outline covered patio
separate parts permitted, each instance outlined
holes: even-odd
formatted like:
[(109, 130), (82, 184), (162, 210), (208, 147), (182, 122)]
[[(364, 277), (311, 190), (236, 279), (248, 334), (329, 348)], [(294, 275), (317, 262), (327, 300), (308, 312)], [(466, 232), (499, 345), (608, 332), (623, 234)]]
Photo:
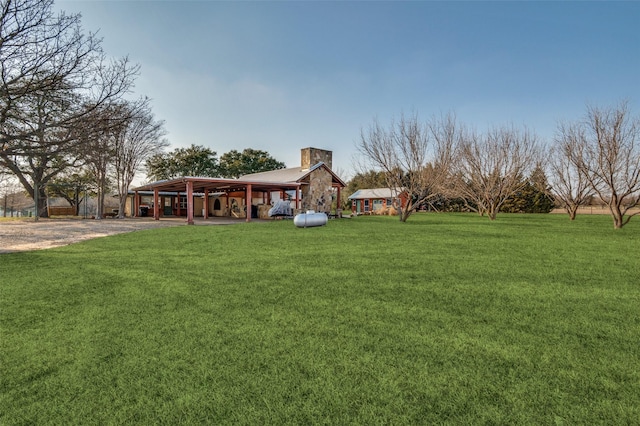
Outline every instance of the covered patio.
[[(186, 204), (184, 208), (186, 212), (186, 220), (188, 224), (194, 224), (195, 200), (196, 195), (203, 198), (203, 217), (206, 221), (210, 215), (209, 196), (225, 194), (228, 201), (231, 196), (242, 196), (246, 213), (246, 221), (250, 223), (252, 214), (251, 210), (255, 199), (261, 197), (261, 201), (265, 204), (270, 204), (273, 192), (279, 193), (280, 199), (284, 199), (286, 191), (295, 191), (296, 197), (291, 201), (295, 203), (295, 208), (299, 209), (299, 195), (301, 183), (293, 182), (269, 182), (238, 179), (209, 178), (199, 177), (183, 177), (175, 179), (155, 182), (132, 189), (134, 196), (133, 217), (139, 216), (141, 203), (141, 192), (153, 192), (152, 212), (154, 220), (159, 220), (161, 216), (160, 205), (160, 193), (175, 193), (180, 201), (180, 195), (186, 195)], [(178, 200), (177, 209), (177, 216), (181, 216), (182, 207)]]

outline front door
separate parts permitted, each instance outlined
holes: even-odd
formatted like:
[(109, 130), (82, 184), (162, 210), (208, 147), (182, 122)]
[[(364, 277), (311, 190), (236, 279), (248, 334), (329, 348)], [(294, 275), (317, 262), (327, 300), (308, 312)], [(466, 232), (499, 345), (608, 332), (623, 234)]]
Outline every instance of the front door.
[(172, 197), (164, 197), (163, 215), (165, 216), (169, 216), (173, 215), (172, 206)]

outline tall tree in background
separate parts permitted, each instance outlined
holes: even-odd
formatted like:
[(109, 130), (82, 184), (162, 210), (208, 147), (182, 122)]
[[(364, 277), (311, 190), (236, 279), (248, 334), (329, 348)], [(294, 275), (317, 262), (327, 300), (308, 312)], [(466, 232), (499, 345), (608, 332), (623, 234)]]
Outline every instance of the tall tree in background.
[(457, 152), (455, 156), (456, 160), (452, 182), (455, 193), (468, 201), (468, 206), (476, 210), (481, 214), (487, 214), (490, 220), (494, 220), (503, 204), (525, 186), (527, 181), (522, 177), (528, 175), (537, 162), (539, 152), (537, 140), (535, 135), (526, 130), (520, 131), (514, 128), (493, 128), (485, 134), (469, 133), (458, 146)]
[(586, 204), (591, 200), (594, 193), (586, 174), (586, 169), (580, 166), (585, 137), (583, 126), (576, 124), (560, 124), (554, 142), (549, 158), (549, 166), (551, 173), (550, 180), (554, 197), (558, 200), (569, 215), (570, 220), (575, 220), (578, 208)]
[(612, 216), (615, 229), (620, 229), (629, 222), (632, 216), (640, 214), (640, 210), (631, 214), (631, 209), (640, 205), (640, 117), (633, 117), (629, 111), (628, 102), (623, 102), (614, 107), (600, 108), (591, 106), (587, 108), (586, 118), (582, 124), (583, 130), (581, 141), (581, 148), (577, 153), (576, 162), (599, 197), (608, 207)]
[(84, 145), (84, 151), (82, 157), (93, 178), (96, 191), (96, 205), (95, 220), (104, 218), (105, 195), (110, 192), (112, 184), (110, 177), (110, 169), (113, 164), (116, 152), (116, 139), (125, 123), (122, 115), (124, 113), (122, 105), (115, 105), (105, 106), (99, 110), (94, 110), (90, 117), (87, 117), (87, 132), (83, 135)]
[(127, 58), (109, 62), (101, 48), (101, 40), (94, 35), (83, 33), (79, 15), (53, 14), (53, 0), (3, 0), (0, 5), (0, 161), (15, 174), (32, 197), (37, 200), (39, 215), (46, 215), (44, 185), (73, 161), (70, 157), (84, 140), (77, 138), (77, 128), (83, 126), (86, 116), (104, 104), (119, 98), (130, 89), (139, 67), (130, 65)]
[(177, 148), (172, 152), (153, 155), (146, 162), (147, 178), (153, 181), (172, 179), (185, 176), (200, 177), (219, 177), (219, 166), (216, 152), (208, 148), (201, 146), (192, 145), (188, 148)]
[(114, 159), (114, 165), (115, 181), (117, 186), (119, 202), (118, 217), (124, 218), (126, 198), (131, 184), (137, 172), (139, 172), (145, 161), (155, 155), (161, 155), (164, 148), (170, 144), (164, 137), (166, 133), (163, 121), (156, 121), (148, 98), (144, 98), (134, 102), (126, 103), (123, 109), (125, 113), (124, 121), (115, 136)]
[(400, 200), (400, 194), (405, 193), (407, 201), (404, 205), (398, 202), (396, 207), (400, 221), (405, 222), (408, 218), (420, 205), (437, 196), (442, 186), (449, 176), (449, 169), (452, 159), (453, 147), (460, 132), (453, 115), (448, 115), (424, 124), (419, 121), (415, 114), (410, 117), (401, 116), (399, 121), (394, 121), (386, 128), (375, 119), (366, 131), (361, 129), (361, 136), (357, 145), (366, 170), (379, 170), (384, 173), (386, 184), (396, 199)]
[(285, 168), (285, 163), (278, 161), (265, 151), (248, 148), (240, 152), (233, 150), (226, 153), (220, 157), (219, 168), (221, 177), (230, 178), (238, 178), (244, 175), (274, 170)]
[(501, 212), (512, 213), (549, 213), (554, 207), (554, 200), (550, 193), (550, 189), (546, 175), (540, 164), (534, 168), (529, 177), (525, 178), (520, 189), (516, 192), (504, 202), (500, 209)]
[(359, 189), (369, 189), (374, 188), (385, 187), (386, 183), (386, 180), (384, 172), (374, 170), (371, 170), (358, 173), (350, 180), (347, 186), (348, 190), (346, 191), (352, 193)]
[(549, 213), (555, 208), (555, 201), (551, 189), (547, 175), (540, 161), (535, 167), (529, 176), (528, 183), (531, 187), (531, 191), (532, 196), (528, 211), (532, 213)]

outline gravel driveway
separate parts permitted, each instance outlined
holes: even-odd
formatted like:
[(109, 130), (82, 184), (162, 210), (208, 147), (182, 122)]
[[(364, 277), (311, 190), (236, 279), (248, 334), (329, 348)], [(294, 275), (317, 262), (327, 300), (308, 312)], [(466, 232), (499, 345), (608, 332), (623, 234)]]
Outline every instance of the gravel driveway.
[[(186, 225), (185, 218), (154, 220), (150, 218), (137, 218), (135, 219), (106, 219), (102, 220), (82, 219), (41, 219), (37, 221), (31, 220), (18, 220), (0, 221), (0, 253), (43, 249), (62, 246), (88, 239), (145, 229), (161, 227)], [(197, 225), (205, 224), (209, 225), (220, 224), (243, 223), (238, 220), (212, 219), (198, 221)]]

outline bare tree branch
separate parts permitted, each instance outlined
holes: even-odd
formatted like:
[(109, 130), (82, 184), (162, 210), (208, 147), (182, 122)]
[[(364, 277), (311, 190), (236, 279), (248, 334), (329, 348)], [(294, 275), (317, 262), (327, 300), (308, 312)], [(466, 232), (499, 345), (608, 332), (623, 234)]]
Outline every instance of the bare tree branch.
[(388, 128), (384, 128), (376, 118), (367, 130), (361, 130), (361, 136), (357, 148), (367, 168), (384, 172), (387, 185), (395, 199), (395, 204), (400, 220), (404, 222), (418, 207), (436, 196), (447, 177), (453, 149), (458, 132), (454, 115), (447, 115), (439, 119), (434, 118), (428, 123), (424, 124), (419, 121), (416, 114), (406, 118), (403, 113), (399, 121), (392, 120)]
[(536, 164), (539, 154), (538, 142), (536, 136), (527, 130), (521, 131), (515, 128), (502, 127), (493, 129), (483, 135), (472, 131), (466, 135), (458, 146), (453, 178), (454, 192), (468, 201), (469, 206), (482, 214), (486, 213), (491, 220), (495, 219), (502, 205), (526, 184), (525, 177)]
[(594, 192), (587, 178), (584, 167), (580, 167), (585, 136), (583, 128), (575, 124), (560, 124), (550, 153), (548, 162), (551, 172), (551, 184), (554, 197), (561, 202), (563, 207), (567, 212), (571, 220), (575, 220), (576, 214), (579, 207), (589, 202), (593, 196)]
[(630, 209), (640, 205), (640, 117), (632, 117), (626, 101), (614, 107), (600, 108), (588, 105), (585, 120), (579, 124), (582, 128), (581, 149), (577, 152), (575, 160), (586, 177), (592, 188), (609, 208), (614, 222), (614, 229), (622, 228), (631, 218), (640, 212), (630, 213)]

